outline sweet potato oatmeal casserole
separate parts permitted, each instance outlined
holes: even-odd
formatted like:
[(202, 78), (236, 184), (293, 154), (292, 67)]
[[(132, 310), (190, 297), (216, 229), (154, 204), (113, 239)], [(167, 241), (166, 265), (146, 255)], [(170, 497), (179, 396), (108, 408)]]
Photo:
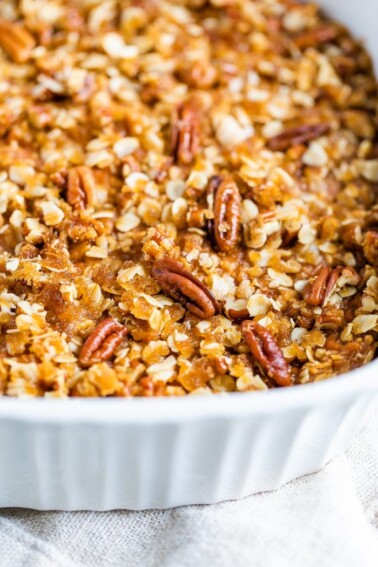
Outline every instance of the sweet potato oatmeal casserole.
[(2, 0), (0, 4), (0, 183), (1, 308), (0, 389), (5, 396), (171, 396), (266, 389), (321, 380), (360, 366), (374, 359), (378, 341), (378, 191), (377, 92), (371, 61), (363, 47), (339, 24), (329, 21), (315, 5), (289, 0)]

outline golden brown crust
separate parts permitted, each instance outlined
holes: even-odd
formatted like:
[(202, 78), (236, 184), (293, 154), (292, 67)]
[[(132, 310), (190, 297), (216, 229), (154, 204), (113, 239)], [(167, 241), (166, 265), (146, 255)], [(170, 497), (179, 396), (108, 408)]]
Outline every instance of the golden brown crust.
[(126, 0), (103, 2), (48, 0), (41, 15), (36, 1), (1, 0), (0, 5), (0, 325), (0, 393), (12, 396), (150, 396), (259, 390), (329, 378), (369, 362), (376, 354), (378, 335), (378, 196), (377, 91), (369, 56), (342, 26), (328, 20), (314, 4), (291, 0)]

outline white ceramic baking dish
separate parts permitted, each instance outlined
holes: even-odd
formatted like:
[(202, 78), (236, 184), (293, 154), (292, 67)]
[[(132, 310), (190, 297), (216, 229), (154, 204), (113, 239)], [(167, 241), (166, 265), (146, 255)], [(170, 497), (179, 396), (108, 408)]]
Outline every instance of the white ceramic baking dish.
[[(89, 510), (165, 508), (186, 504), (210, 503), (242, 497), (252, 493), (274, 489), (295, 478), (318, 470), (334, 456), (346, 448), (355, 432), (361, 425), (378, 391), (378, 359), (363, 368), (325, 382), (265, 392), (200, 397), (196, 396), (180, 399), (34, 400), (0, 399), (0, 506), (18, 506), (40, 509)], [(356, 35), (365, 37), (371, 53), (378, 59), (378, 36), (375, 30), (378, 13), (378, 0), (323, 0), (322, 4), (334, 16), (351, 28)]]

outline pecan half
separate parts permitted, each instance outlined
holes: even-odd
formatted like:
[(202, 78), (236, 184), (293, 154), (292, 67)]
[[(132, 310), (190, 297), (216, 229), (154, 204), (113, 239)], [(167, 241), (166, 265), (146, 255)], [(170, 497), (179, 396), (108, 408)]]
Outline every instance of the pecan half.
[(341, 328), (344, 323), (345, 325), (345, 314), (343, 310), (332, 305), (328, 305), (317, 318), (317, 324), (319, 329), (331, 331), (335, 331)]
[(35, 41), (32, 35), (22, 25), (4, 20), (0, 18), (0, 46), (4, 49), (11, 59), (18, 63), (24, 63), (29, 59), (32, 51), (35, 46)]
[(79, 166), (72, 169), (68, 172), (67, 187), (67, 200), (74, 210), (82, 210), (93, 205), (95, 186), (94, 178), (92, 170), (86, 166)]
[(266, 329), (254, 321), (243, 321), (241, 328), (244, 338), (254, 357), (269, 377), (279, 386), (290, 386), (293, 382), (290, 368), (284, 357), (280, 348), (277, 344), (273, 335)]
[(338, 25), (334, 24), (324, 24), (308, 30), (298, 35), (294, 38), (294, 42), (299, 49), (305, 49), (311, 47), (315, 47), (315, 48), (321, 44), (327, 43), (334, 40), (339, 37), (342, 31), (342, 27)]
[(200, 119), (198, 109), (195, 105), (194, 100), (192, 99), (181, 104), (174, 109), (172, 117), (171, 144), (171, 150), (174, 160), (182, 164), (190, 164), (194, 160), (195, 156), (199, 149), (200, 143)]
[(317, 138), (323, 135), (329, 131), (330, 125), (326, 123), (319, 123), (321, 124), (307, 125), (303, 125), (285, 130), (276, 136), (270, 139), (267, 143), (268, 148), (273, 151), (285, 151), (298, 144), (304, 144)]
[(101, 322), (88, 337), (82, 347), (79, 357), (79, 363), (84, 367), (88, 367), (92, 365), (109, 359), (120, 344), (127, 333), (127, 329), (117, 321), (111, 317), (109, 317)]
[(228, 179), (222, 180), (219, 176), (214, 176), (210, 181), (207, 196), (209, 204), (213, 203), (214, 219), (210, 219), (207, 224), (208, 233), (214, 247), (218, 248), (222, 252), (231, 252), (236, 246), (238, 242), (241, 223), (241, 199), (238, 187), (232, 179)]
[(314, 281), (308, 283), (305, 288), (303, 292), (303, 296), (306, 302), (307, 303), (314, 306), (318, 306), (323, 304), (325, 299), (327, 287), (333, 270), (329, 267), (322, 267), (319, 271)]
[(332, 293), (341, 275), (345, 277), (345, 283), (351, 285), (357, 285), (360, 281), (360, 277), (354, 269), (350, 267), (339, 267), (341, 266), (335, 268), (323, 267), (316, 272), (314, 280), (308, 283), (303, 292), (303, 296), (307, 304), (314, 306), (322, 306), (325, 304)]
[(321, 305), (325, 305), (325, 304), (332, 293), (342, 273), (343, 269), (342, 267), (337, 267), (332, 270), (327, 279), (327, 280), (324, 291), (324, 295), (322, 295), (322, 300)]
[(152, 270), (152, 275), (160, 285), (163, 291), (177, 301), (178, 301), (192, 313), (200, 318), (207, 319), (219, 312), (219, 306), (217, 301), (207, 287), (197, 278), (188, 271), (183, 268), (178, 262), (168, 257), (164, 257), (156, 261)]

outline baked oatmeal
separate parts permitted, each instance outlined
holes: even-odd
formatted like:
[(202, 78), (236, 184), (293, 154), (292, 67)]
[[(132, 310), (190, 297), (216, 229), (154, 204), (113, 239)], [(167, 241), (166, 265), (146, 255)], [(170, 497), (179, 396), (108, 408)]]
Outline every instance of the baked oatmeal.
[(377, 91), (371, 61), (362, 44), (351, 37), (344, 27), (327, 19), (315, 5), (291, 0), (2, 0), (0, 4), (0, 181), (1, 310), (0, 393), (10, 396), (178, 396), (186, 394), (260, 390), (322, 380), (360, 366), (374, 359), (378, 338), (378, 190)]

